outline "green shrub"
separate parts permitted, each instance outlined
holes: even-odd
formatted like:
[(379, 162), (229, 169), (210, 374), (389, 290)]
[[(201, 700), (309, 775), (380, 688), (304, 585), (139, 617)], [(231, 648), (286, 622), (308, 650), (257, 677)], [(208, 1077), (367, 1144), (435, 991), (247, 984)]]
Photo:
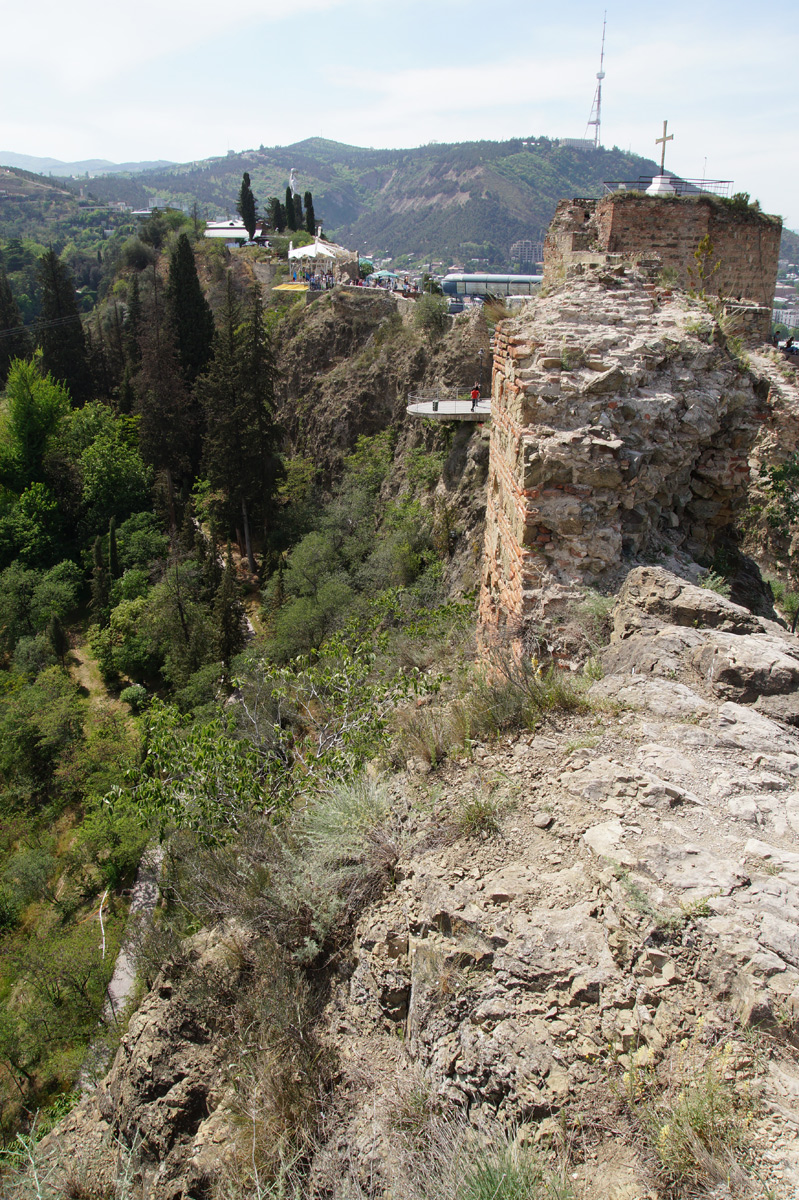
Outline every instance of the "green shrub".
[(413, 317), (416, 328), (424, 332), (431, 338), (440, 338), (446, 332), (449, 323), (448, 306), (446, 299), (442, 296), (430, 295), (424, 295), (415, 303)]
[(699, 577), (699, 586), (729, 599), (731, 592), (731, 586), (728, 580), (723, 576), (712, 570), (709, 570)]
[(122, 690), (120, 694), (120, 700), (129, 705), (134, 713), (140, 712), (145, 706), (150, 698), (146, 688), (139, 684), (135, 684)]

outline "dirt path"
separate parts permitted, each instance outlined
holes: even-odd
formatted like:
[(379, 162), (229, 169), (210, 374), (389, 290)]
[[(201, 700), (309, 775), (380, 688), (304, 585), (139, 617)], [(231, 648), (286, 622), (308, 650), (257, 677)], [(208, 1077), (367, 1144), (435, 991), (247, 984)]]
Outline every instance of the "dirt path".
[(106, 711), (127, 713), (127, 707), (117, 698), (110, 695), (102, 678), (98, 664), (87, 644), (79, 635), (67, 657), (67, 668), (71, 678), (83, 691), (92, 704)]

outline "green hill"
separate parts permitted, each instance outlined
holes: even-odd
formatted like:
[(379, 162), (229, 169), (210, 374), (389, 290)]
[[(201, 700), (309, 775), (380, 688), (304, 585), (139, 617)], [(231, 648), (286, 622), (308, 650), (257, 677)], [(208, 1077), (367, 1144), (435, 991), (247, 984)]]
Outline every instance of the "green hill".
[(541, 241), (558, 200), (566, 195), (599, 195), (604, 178), (634, 179), (655, 169), (652, 161), (615, 150), (577, 150), (545, 138), (429, 145), (413, 149), (367, 150), (315, 137), (287, 147), (266, 148), (134, 175), (97, 177), (90, 182), (91, 194), (99, 200), (122, 200), (139, 208), (155, 198), (189, 209), (196, 203), (205, 216), (232, 214), (243, 171), (249, 171), (254, 191), (262, 206), (270, 195), (283, 196), (292, 166), (296, 171), (301, 190), (312, 190), (317, 214), (324, 219), (325, 233), (357, 249), (397, 258), (452, 260), (485, 259), (494, 264), (508, 263), (510, 246), (521, 237)]

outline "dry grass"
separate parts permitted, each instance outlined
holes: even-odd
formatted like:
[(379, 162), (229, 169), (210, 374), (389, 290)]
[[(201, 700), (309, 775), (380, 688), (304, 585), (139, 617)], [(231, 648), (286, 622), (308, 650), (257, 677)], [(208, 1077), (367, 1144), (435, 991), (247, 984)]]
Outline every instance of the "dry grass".
[(631, 1069), (624, 1074), (621, 1092), (654, 1161), (662, 1185), (671, 1195), (683, 1197), (708, 1195), (714, 1188), (726, 1187), (732, 1196), (747, 1197), (754, 1193), (752, 1181), (743, 1165), (749, 1141), (749, 1127), (756, 1103), (753, 1093), (735, 1088), (730, 1063), (733, 1047), (729, 1044), (708, 1049), (701, 1044), (703, 1022), (700, 1018), (694, 1037), (681, 1043), (675, 1058), (658, 1075), (654, 1070)]

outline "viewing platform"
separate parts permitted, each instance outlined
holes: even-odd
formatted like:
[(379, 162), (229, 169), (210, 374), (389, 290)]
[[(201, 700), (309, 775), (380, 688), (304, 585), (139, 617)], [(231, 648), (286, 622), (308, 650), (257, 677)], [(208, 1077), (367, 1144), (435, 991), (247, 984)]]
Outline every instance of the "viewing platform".
[(459, 392), (455, 389), (449, 390), (441, 389), (422, 393), (414, 393), (409, 396), (406, 410), (409, 415), (433, 420), (448, 421), (484, 422), (491, 418), (490, 398), (482, 398), (473, 410), (469, 391)]

